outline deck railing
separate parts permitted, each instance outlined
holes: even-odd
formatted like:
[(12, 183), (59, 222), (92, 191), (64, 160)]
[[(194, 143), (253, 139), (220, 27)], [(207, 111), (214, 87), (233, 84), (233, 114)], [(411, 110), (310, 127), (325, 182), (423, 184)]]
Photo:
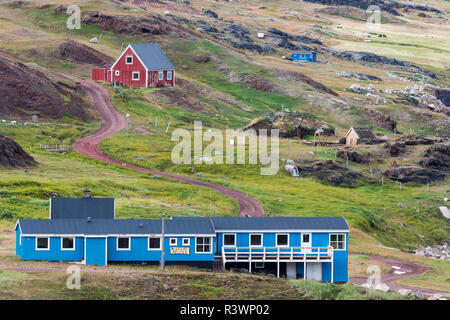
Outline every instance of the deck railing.
[(333, 257), (333, 247), (329, 246), (329, 247), (256, 247), (222, 247), (222, 255), (223, 263), (230, 262), (276, 262), (280, 261), (285, 262), (300, 262), (327, 261), (331, 261)]

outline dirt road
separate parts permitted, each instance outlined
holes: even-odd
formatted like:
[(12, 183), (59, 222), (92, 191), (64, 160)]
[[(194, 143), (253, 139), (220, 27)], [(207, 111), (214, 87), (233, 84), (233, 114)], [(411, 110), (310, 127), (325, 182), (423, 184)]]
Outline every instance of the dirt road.
[[(403, 289), (411, 290), (412, 293), (421, 293), (425, 295), (430, 295), (439, 294), (443, 296), (450, 297), (450, 293), (416, 287), (413, 287), (396, 283), (396, 281), (407, 278), (422, 274), (428, 270), (428, 268), (424, 266), (405, 260), (394, 258), (389, 258), (358, 253), (351, 252), (350, 254), (364, 255), (368, 257), (372, 260), (378, 261), (386, 264), (392, 267), (393, 271), (389, 273), (381, 275), (380, 283), (385, 284), (390, 287), (390, 289), (398, 291), (398, 290)], [(360, 284), (366, 283), (368, 278), (362, 277), (351, 277), (350, 281), (355, 283)]]
[(81, 81), (81, 85), (86, 89), (103, 118), (104, 122), (101, 128), (92, 135), (76, 141), (74, 148), (76, 151), (92, 158), (112, 164), (118, 164), (128, 168), (155, 175), (164, 176), (195, 185), (210, 188), (220, 192), (238, 201), (240, 208), (240, 216), (264, 216), (264, 211), (261, 205), (257, 201), (245, 194), (227, 187), (200, 180), (193, 178), (171, 174), (166, 172), (156, 171), (123, 162), (115, 159), (102, 152), (99, 148), (99, 143), (106, 138), (115, 134), (126, 127), (126, 119), (112, 106), (107, 90), (97, 84), (86, 81)]

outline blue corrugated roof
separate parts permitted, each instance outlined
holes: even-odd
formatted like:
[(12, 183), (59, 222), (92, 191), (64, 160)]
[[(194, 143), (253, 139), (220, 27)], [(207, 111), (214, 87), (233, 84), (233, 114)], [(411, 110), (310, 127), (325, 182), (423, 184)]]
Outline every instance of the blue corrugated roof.
[(77, 219), (90, 217), (100, 219), (114, 219), (114, 198), (100, 198), (85, 197), (81, 198), (51, 198), (51, 219)]
[(295, 50), (291, 52), (294, 54), (313, 54), (316, 52), (312, 51), (305, 51)]
[(130, 44), (135, 53), (137, 54), (148, 70), (159, 70), (176, 69), (161, 49), (158, 44), (148, 43), (146, 44)]
[(344, 217), (213, 217), (209, 218), (199, 217), (192, 218), (174, 217), (174, 220), (194, 219), (201, 220), (211, 220), (213, 226), (216, 231), (227, 230), (309, 230), (349, 230), (349, 228)]
[[(134, 235), (161, 234), (161, 220), (157, 219), (91, 219), (90, 223), (87, 219), (59, 219), (55, 220), (47, 219), (18, 219), (22, 234), (42, 234), (49, 235), (53, 234), (88, 235), (110, 235), (127, 234)], [(165, 219), (165, 234), (202, 234), (213, 235), (215, 231), (209, 219), (197, 220), (177, 220)]]

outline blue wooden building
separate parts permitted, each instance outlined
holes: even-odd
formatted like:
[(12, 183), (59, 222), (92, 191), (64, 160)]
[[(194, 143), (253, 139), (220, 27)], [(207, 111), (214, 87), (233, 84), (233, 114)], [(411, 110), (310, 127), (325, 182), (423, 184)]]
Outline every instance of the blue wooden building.
[(261, 272), (282, 276), (328, 282), (348, 282), (348, 225), (343, 217), (201, 217), (174, 217), (163, 221), (158, 219), (114, 219), (114, 199), (85, 197), (81, 198), (51, 198), (50, 219), (19, 219), (16, 225), (16, 253), (24, 260), (41, 260), (79, 262), (89, 265), (105, 265), (117, 263), (161, 263), (163, 253), (165, 264), (182, 264), (210, 268), (216, 265), (226, 268), (241, 268), (254, 273)]
[(291, 54), (292, 61), (299, 61), (312, 62), (316, 62), (316, 52), (314, 51), (304, 51), (294, 50), (296, 51), (292, 51), (292, 56)]

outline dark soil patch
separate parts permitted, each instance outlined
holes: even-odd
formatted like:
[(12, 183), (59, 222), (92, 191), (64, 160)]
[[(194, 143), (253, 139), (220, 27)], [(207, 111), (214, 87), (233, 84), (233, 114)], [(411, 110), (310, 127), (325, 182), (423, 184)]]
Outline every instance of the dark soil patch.
[(90, 104), (84, 100), (85, 93), (78, 83), (73, 87), (53, 82), (44, 74), (28, 67), (21, 63), (12, 62), (4, 58), (0, 57), (0, 95), (2, 98), (0, 101), (0, 115), (10, 119), (31, 119), (31, 114), (38, 114), (42, 118), (51, 118), (56, 119), (60, 118), (64, 115), (72, 116), (84, 120), (88, 120), (92, 117), (86, 112)]
[(322, 91), (326, 93), (330, 94), (334, 96), (339, 96), (339, 94), (333, 90), (318, 82), (307, 76), (303, 74), (298, 72), (282, 70), (278, 69), (274, 69), (274, 71), (279, 79), (282, 80), (293, 81), (302, 82), (314, 88)]
[(91, 64), (98, 67), (110, 67), (114, 62), (113, 58), (98, 51), (86, 45), (82, 44), (77, 41), (68, 39), (67, 41), (59, 45), (57, 51), (53, 54), (57, 59), (73, 61), (79, 63), (86, 63)]
[(27, 153), (23, 149), (20, 145), (11, 139), (0, 134), (0, 166), (27, 167), (36, 166), (37, 162)]

